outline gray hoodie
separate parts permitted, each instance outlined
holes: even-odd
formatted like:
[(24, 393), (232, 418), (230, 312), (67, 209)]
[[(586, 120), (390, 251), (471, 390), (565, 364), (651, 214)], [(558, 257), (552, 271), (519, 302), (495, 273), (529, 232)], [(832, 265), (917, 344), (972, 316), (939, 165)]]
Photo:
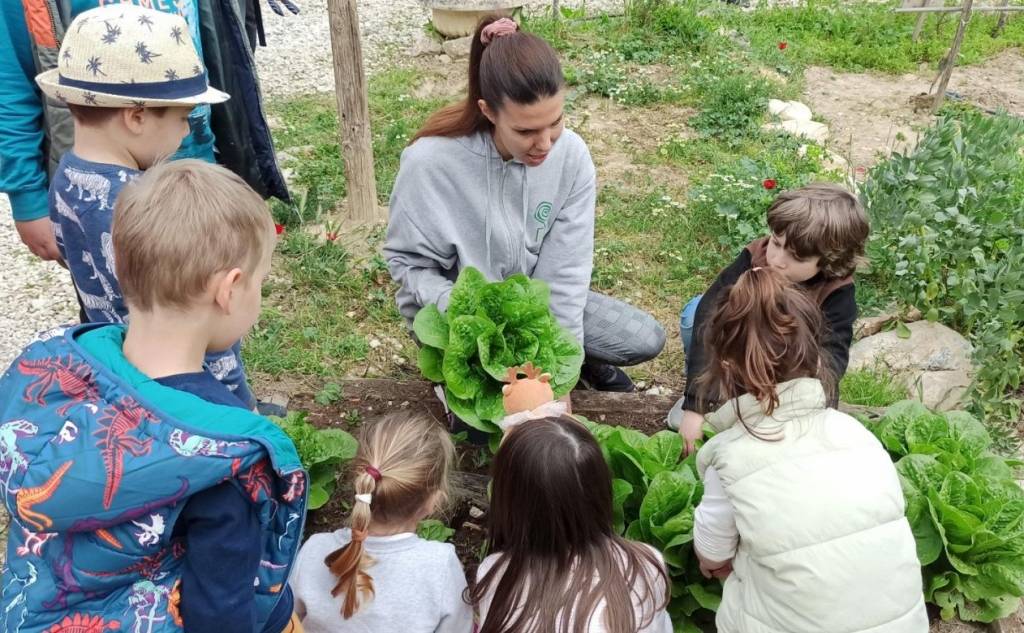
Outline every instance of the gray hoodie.
[(445, 311), (451, 289), (461, 267), (474, 266), (493, 282), (521, 272), (548, 283), (551, 289), (551, 309), (557, 320), (583, 342), (583, 318), (592, 272), (596, 173), (586, 144), (576, 133), (565, 129), (542, 164), (531, 168), (515, 160), (503, 161), (488, 132), (457, 138), (431, 137), (421, 139), (404, 150), (391, 201), (389, 226), (383, 251), (392, 276), (401, 286), (396, 298), (400, 314), (411, 320), (419, 309), (434, 302)]

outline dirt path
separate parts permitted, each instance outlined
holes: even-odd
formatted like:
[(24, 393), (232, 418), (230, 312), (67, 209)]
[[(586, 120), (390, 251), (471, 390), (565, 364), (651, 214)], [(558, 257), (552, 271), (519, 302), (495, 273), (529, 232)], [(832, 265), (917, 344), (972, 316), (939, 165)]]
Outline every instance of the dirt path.
[[(895, 76), (866, 73), (841, 73), (826, 67), (810, 67), (805, 72), (806, 87), (804, 98), (813, 111), (827, 122), (831, 129), (833, 150), (848, 159), (853, 167), (869, 167), (894, 150), (903, 150), (913, 146), (921, 129), (927, 126), (932, 117), (925, 112), (915, 112), (913, 98), (928, 91), (934, 76), (931, 71)], [(963, 96), (966, 102), (991, 110), (1003, 109), (1018, 116), (1024, 116), (1024, 57), (1019, 50), (1009, 50), (979, 65), (955, 68), (948, 89)]]

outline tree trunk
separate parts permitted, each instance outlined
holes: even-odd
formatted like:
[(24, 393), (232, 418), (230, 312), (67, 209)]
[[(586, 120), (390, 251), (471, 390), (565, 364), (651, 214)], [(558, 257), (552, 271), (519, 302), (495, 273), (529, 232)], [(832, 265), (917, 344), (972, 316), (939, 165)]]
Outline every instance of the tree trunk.
[(959, 23), (953, 43), (938, 77), (938, 86), (934, 95), (935, 100), (932, 109), (933, 115), (941, 107), (952, 72), (955, 66), (968, 24), (971, 18), (971, 13), (973, 5), (973, 0), (964, 0)]

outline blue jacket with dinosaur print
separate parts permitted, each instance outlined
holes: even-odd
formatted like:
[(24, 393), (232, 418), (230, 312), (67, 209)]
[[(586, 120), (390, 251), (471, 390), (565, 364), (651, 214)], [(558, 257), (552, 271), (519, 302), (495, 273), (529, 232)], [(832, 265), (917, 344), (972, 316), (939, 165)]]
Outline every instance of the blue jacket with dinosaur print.
[(230, 480), (257, 506), (265, 530), (259, 571), (255, 583), (258, 627), (262, 627), (277, 603), (301, 541), (306, 501), (306, 477), (292, 442), (274, 423), (243, 409), (209, 403), (193, 395), (166, 387), (143, 375), (122, 355), (123, 325), (88, 325), (49, 331), (27, 347), (0, 379), (0, 490), (11, 516), (6, 566), (0, 580), (0, 631), (7, 633), (162, 633), (183, 631), (178, 602), (184, 542), (172, 537), (174, 525), (190, 495)]

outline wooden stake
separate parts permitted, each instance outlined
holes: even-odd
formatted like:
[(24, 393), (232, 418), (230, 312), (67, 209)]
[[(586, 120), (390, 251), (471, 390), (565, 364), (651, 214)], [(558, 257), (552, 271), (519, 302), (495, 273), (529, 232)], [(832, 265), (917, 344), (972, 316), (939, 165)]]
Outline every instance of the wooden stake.
[(347, 198), (350, 219), (357, 225), (386, 221), (386, 216), (377, 204), (377, 198), (366, 82), (363, 64), (356, 0), (328, 0), (328, 9), (335, 81), (335, 88), (339, 118), (341, 151), (344, 159), (347, 188)]
[[(919, 38), (925, 22), (927, 18), (927, 13), (921, 13), (918, 17), (912, 35), (912, 41), (917, 42)], [(929, 7), (934, 0), (921, 0), (920, 7)]]
[[(992, 37), (997, 37), (1002, 32), (1005, 27), (1006, 22), (1008, 17), (1008, 11), (1004, 11), (1000, 13), (997, 24), (992, 34)], [(1001, 7), (1005, 8), (1008, 7), (1010, 0), (1002, 0)]]
[(561, 16), (560, 9), (560, 0), (552, 0), (552, 17), (556, 20), (560, 20)]
[[(935, 7), (917, 7), (899, 8), (893, 9), (893, 13), (951, 13), (962, 12), (962, 7), (951, 6), (947, 7), (941, 6)], [(1024, 11), (1024, 6), (980, 6), (971, 10), (975, 13), (986, 12), (1015, 12)]]
[(938, 86), (935, 93), (932, 109), (933, 115), (941, 107), (952, 72), (955, 66), (966, 30), (972, 14), (973, 0), (964, 0), (959, 22), (954, 40), (945, 62), (940, 70), (940, 74), (938, 78)]

